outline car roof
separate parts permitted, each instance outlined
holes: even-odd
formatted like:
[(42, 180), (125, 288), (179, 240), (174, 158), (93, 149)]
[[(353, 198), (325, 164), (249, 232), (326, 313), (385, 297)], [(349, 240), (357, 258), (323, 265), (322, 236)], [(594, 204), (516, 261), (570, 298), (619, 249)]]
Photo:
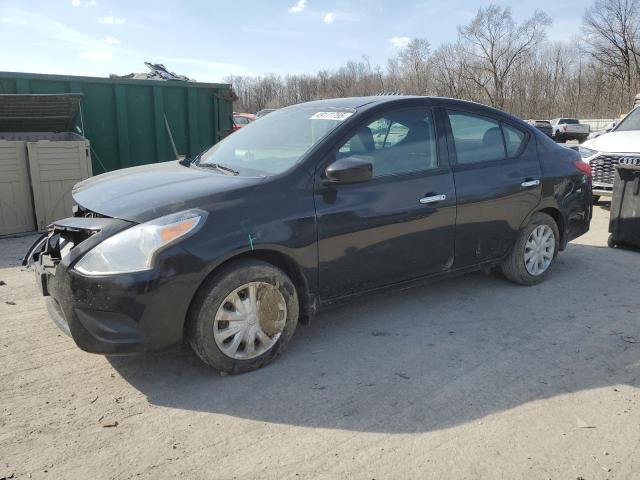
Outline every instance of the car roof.
[(338, 98), (318, 100), (296, 104), (284, 108), (303, 108), (312, 107), (318, 109), (324, 108), (328, 109), (337, 108), (359, 109), (364, 111), (376, 106), (387, 104), (402, 103), (413, 100), (417, 100), (442, 102), (446, 108), (452, 107), (471, 108), (474, 110), (498, 115), (504, 118), (508, 118), (517, 123), (520, 122), (526, 124), (522, 120), (507, 112), (480, 103), (452, 98), (429, 96), (407, 95), (381, 95), (357, 97)]
[(375, 96), (352, 97), (342, 98), (338, 98), (319, 100), (304, 103), (305, 106), (320, 107), (324, 106), (336, 108), (351, 108), (356, 109), (366, 105), (388, 103), (403, 99), (408, 99), (412, 98), (417, 99), (427, 99), (433, 97), (394, 95), (377, 95)]

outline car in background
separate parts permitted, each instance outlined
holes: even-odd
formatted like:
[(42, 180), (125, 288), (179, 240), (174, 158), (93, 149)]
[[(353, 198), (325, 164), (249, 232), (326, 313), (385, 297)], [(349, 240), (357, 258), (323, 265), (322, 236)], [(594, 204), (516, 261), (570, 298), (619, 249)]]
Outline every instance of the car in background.
[(563, 143), (569, 140), (576, 140), (581, 143), (588, 139), (590, 131), (590, 126), (586, 124), (581, 124), (578, 119), (568, 118), (558, 118), (551, 120), (552, 130), (553, 128), (552, 137), (556, 142)]
[(575, 148), (581, 155), (584, 162), (589, 164), (592, 170), (594, 202), (597, 202), (602, 197), (612, 197), (615, 172), (615, 166), (622, 162), (640, 162), (640, 107), (636, 107), (626, 116), (609, 132), (588, 140), (581, 145)]
[(256, 118), (260, 118), (265, 116), (277, 110), (275, 109), (262, 109), (255, 114)]
[(553, 128), (549, 120), (535, 120), (531, 119), (526, 122), (538, 129), (549, 137), (553, 137)]
[(236, 131), (246, 126), (252, 122), (256, 120), (256, 116), (252, 114), (243, 113), (239, 113), (233, 112), (233, 120), (232, 131)]
[(508, 279), (523, 286), (544, 282), (568, 242), (588, 231), (592, 214), (590, 169), (576, 151), (560, 146), (525, 122), (499, 110), (460, 100), (425, 97), (377, 96), (316, 101), (284, 108), (243, 129), (187, 161), (164, 162), (115, 171), (87, 179), (74, 187), (75, 216), (53, 223), (24, 259), (35, 266), (36, 278), (53, 321), (84, 350), (104, 354), (142, 353), (180, 343), (185, 337), (201, 360), (223, 373), (239, 373), (257, 369), (275, 359), (289, 344), (300, 318), (311, 318), (322, 307), (392, 289), (403, 289), (422, 281), (434, 281), (458, 273), (499, 268)]

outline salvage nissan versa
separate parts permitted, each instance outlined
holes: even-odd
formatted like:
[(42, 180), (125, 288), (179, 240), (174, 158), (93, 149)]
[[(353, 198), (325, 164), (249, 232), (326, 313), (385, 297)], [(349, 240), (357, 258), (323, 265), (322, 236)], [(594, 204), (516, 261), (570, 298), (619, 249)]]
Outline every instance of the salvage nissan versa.
[(72, 194), (77, 204), (72, 217), (53, 223), (24, 259), (35, 266), (37, 282), (46, 297), (51, 318), (85, 351), (107, 354), (126, 354), (160, 349), (186, 339), (201, 359), (218, 370), (232, 373), (245, 372), (264, 366), (285, 349), (300, 319), (312, 317), (319, 308), (343, 300), (446, 275), (499, 267), (508, 279), (526, 286), (544, 281), (567, 242), (589, 230), (592, 205), (590, 166), (575, 151), (558, 145), (533, 127), (503, 112), (473, 103), (441, 98), (383, 96), (319, 101), (283, 108), (249, 125), (192, 159), (126, 169), (98, 176), (77, 184)]

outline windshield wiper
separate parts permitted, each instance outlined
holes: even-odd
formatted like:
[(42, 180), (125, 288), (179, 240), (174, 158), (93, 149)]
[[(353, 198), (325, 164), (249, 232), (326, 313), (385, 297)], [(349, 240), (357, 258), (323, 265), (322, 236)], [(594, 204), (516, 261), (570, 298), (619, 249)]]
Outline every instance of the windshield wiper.
[(239, 175), (239, 172), (230, 167), (221, 164), (215, 163), (196, 163), (196, 166), (204, 168), (209, 168), (224, 172), (224, 173), (228, 175), (232, 175), (236, 176)]

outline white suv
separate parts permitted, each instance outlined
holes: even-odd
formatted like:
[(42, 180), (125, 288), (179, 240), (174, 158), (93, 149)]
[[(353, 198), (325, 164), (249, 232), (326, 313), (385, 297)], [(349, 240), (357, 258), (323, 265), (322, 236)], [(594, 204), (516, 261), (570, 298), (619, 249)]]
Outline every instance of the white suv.
[(636, 107), (611, 131), (589, 140), (576, 148), (580, 153), (584, 161), (591, 165), (593, 177), (593, 189), (594, 201), (598, 201), (601, 196), (612, 196), (615, 171), (615, 167), (622, 159), (629, 160), (633, 162), (640, 161), (640, 107)]

